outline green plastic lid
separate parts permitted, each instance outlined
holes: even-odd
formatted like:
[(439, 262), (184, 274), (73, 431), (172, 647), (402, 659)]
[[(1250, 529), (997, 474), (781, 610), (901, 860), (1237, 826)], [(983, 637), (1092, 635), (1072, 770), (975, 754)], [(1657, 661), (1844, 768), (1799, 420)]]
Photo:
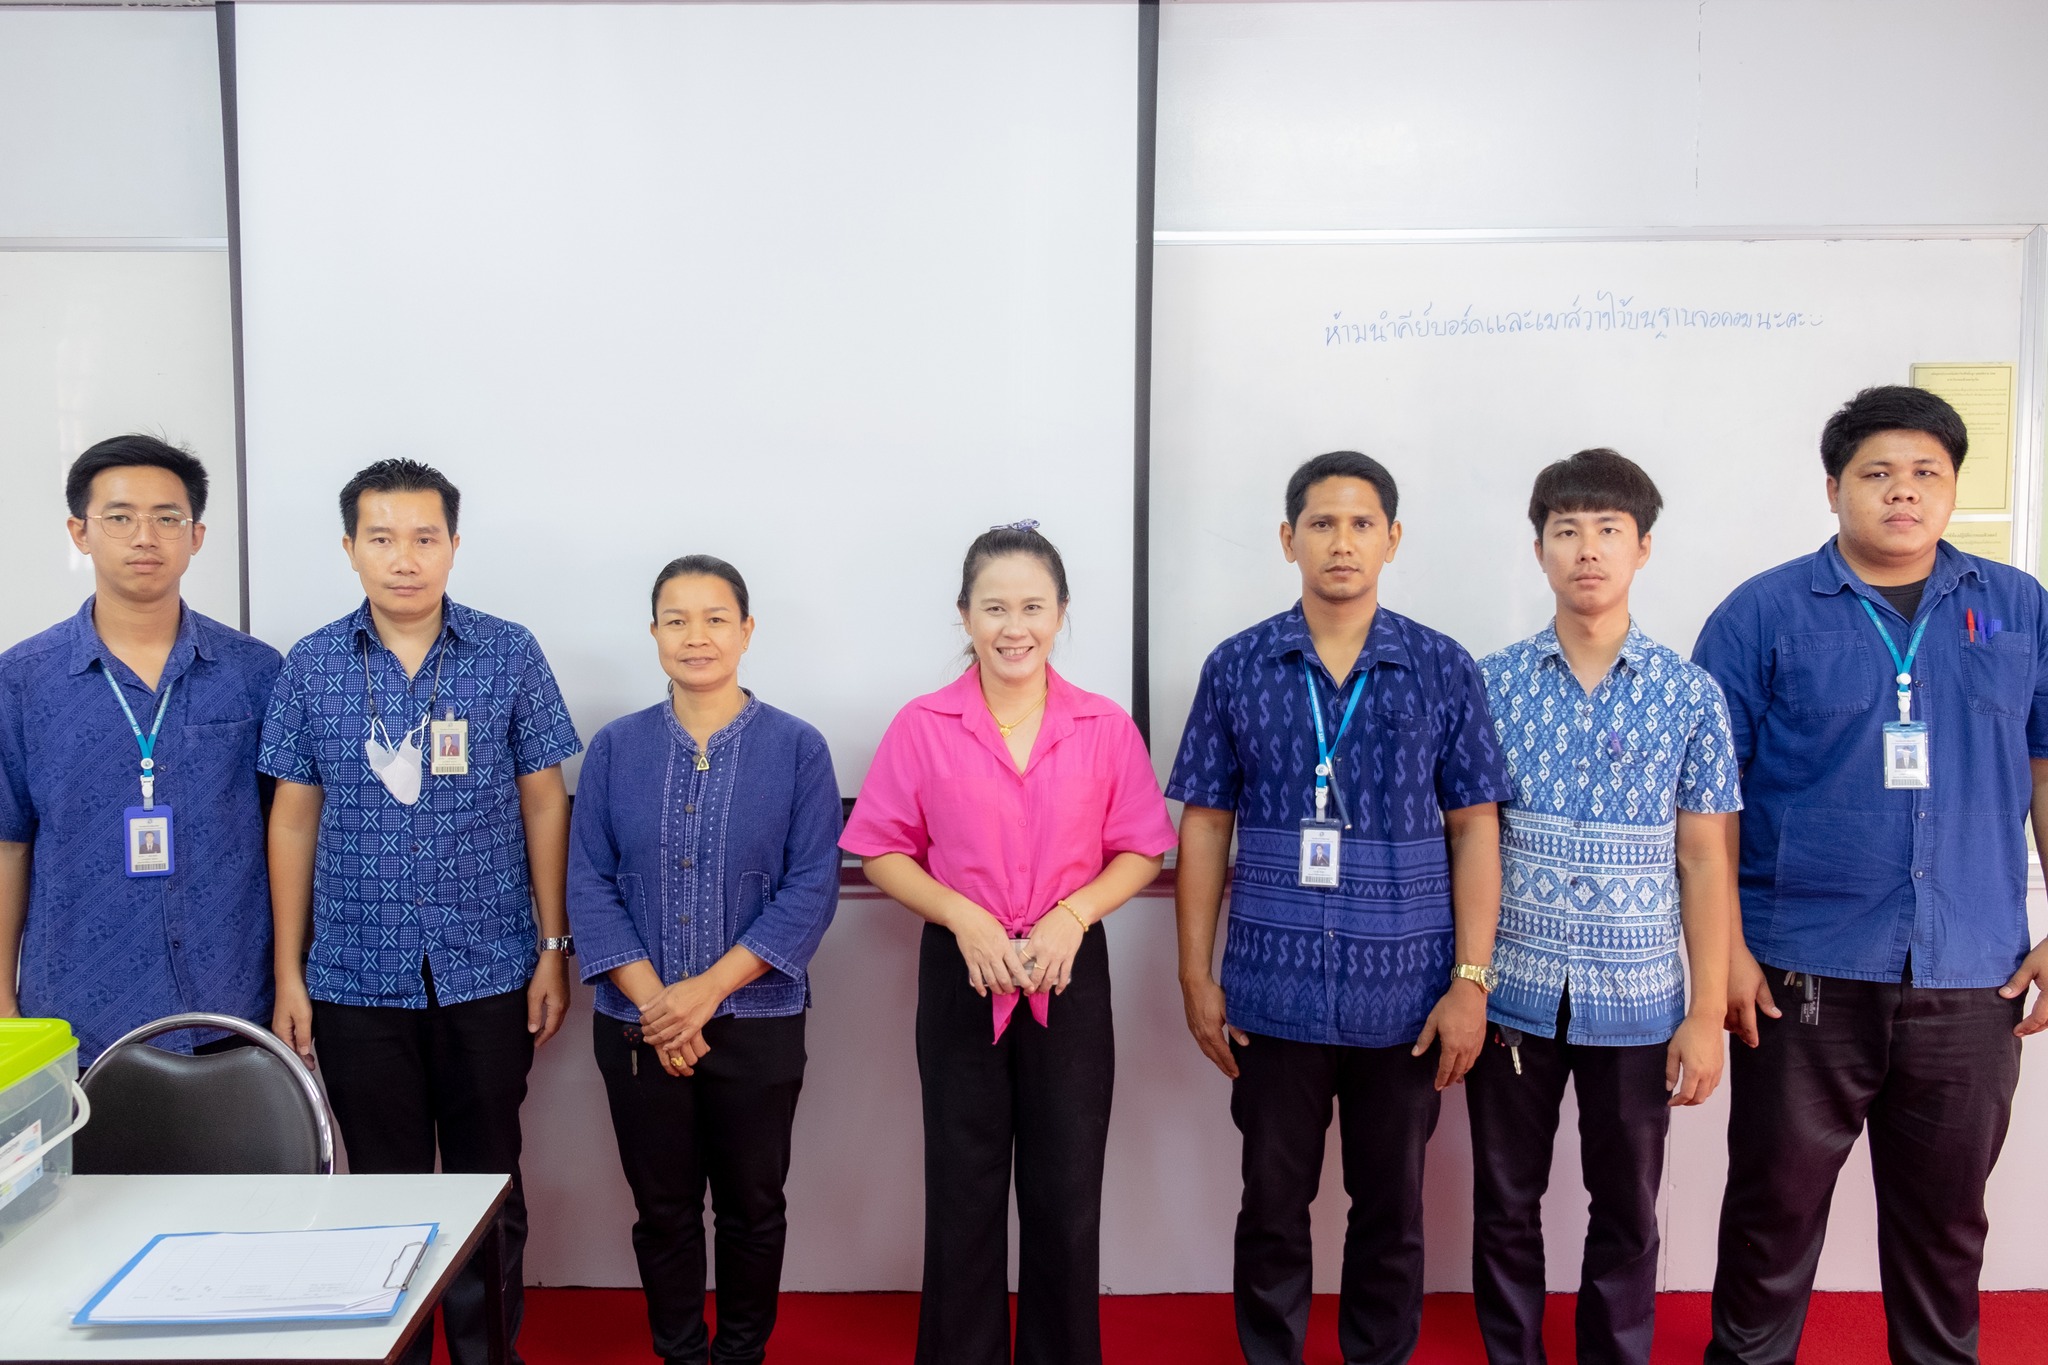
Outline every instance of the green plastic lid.
[(65, 1053), (76, 1048), (77, 1042), (67, 1021), (56, 1019), (0, 1019), (0, 1091), (7, 1089), (61, 1058)]

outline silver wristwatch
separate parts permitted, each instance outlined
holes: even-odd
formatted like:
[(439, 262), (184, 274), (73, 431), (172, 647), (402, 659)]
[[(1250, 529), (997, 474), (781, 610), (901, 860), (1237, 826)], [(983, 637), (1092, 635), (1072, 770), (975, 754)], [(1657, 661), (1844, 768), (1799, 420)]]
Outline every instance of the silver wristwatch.
[(539, 947), (541, 951), (560, 951), (566, 956), (574, 956), (574, 939), (572, 934), (558, 937), (542, 937), (539, 941)]

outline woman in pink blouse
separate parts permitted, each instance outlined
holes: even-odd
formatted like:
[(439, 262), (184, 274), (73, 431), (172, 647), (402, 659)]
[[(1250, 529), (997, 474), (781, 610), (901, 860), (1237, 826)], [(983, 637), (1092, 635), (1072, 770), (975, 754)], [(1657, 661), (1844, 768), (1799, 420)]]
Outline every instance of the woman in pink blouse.
[(926, 1238), (918, 1365), (1003, 1365), (1011, 1359), (1007, 1290), (1007, 1212), (1013, 1151), (1020, 1224), (1016, 1365), (1098, 1365), (1101, 1359), (1097, 1296), (1101, 1186), (1115, 1063), (1108, 958), (1099, 922), (1151, 881), (1176, 840), (1144, 744), (1130, 718), (1111, 700), (1076, 688), (1048, 666), (1069, 595), (1059, 552), (1029, 522), (987, 531), (968, 549), (957, 603), (975, 661), (955, 683), (904, 706), (884, 736), (841, 840), (877, 887), (928, 921), (921, 945), (917, 1039), (925, 1124)]

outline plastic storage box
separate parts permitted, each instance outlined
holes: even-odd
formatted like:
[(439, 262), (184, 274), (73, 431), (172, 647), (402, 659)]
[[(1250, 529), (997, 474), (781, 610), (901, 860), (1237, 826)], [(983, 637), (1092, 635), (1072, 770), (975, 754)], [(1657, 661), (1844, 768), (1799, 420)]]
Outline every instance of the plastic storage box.
[(71, 1170), (71, 1137), (89, 1116), (89, 1104), (77, 1083), (77, 1043), (66, 1021), (42, 1019), (0, 1019), (0, 1244), (8, 1241), (56, 1202)]

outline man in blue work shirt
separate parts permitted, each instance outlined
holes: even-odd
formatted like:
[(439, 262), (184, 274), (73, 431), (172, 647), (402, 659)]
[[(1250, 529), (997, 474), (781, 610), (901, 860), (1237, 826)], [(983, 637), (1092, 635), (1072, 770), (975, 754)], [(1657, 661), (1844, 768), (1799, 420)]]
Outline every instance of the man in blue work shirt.
[(2048, 848), (2048, 593), (2029, 575), (1943, 544), (1967, 441), (1963, 422), (1945, 401), (1920, 389), (1889, 386), (1863, 390), (1825, 424), (1820, 447), (1839, 533), (1823, 547), (1744, 583), (1709, 617), (1694, 654), (1726, 692), (1746, 802), (1740, 823), (1741, 920), (1730, 967), (1728, 1028), (1748, 1044), (1733, 1051), (1728, 1183), (1722, 1209), (1709, 1362), (1790, 1365), (1796, 1356), (1837, 1173), (1866, 1122), (1877, 1195), (1879, 1253), (1892, 1357), (1918, 1364), (1977, 1360), (1979, 1275), (1987, 1226), (1983, 1190), (2006, 1133), (2024, 1035), (2048, 1028), (2048, 995), (2023, 1017), (2027, 986), (2048, 984), (2048, 942), (2028, 951), (2026, 821)]
[[(94, 592), (74, 616), (0, 654), (0, 1017), (51, 1016), (69, 1020), (87, 1065), (124, 1032), (170, 1014), (205, 1010), (267, 1023), (270, 1012), (270, 923), (263, 851), (264, 811), (256, 762), (259, 721), (281, 661), (273, 648), (190, 609), (179, 595), (183, 575), (204, 541), (208, 478), (200, 460), (155, 438), (133, 434), (100, 442), (76, 458), (65, 481), (73, 546), (93, 566)], [(219, 1035), (181, 1033), (157, 1041), (176, 1050), (213, 1046)]]
[[(519, 1327), (526, 1218), (519, 1175), (520, 1113), (533, 1052), (559, 1029), (568, 998), (565, 886), (569, 808), (559, 766), (581, 747), (545, 657), (525, 628), (448, 601), (445, 590), (458, 544), (459, 492), (440, 472), (410, 460), (386, 460), (357, 473), (340, 495), (345, 549), (367, 595), (359, 609), (302, 639), (288, 654), (264, 723), (259, 766), (278, 780), (269, 846), (276, 938), (276, 1033), (312, 1061), (314, 1042), (354, 1172), (433, 1172), (478, 1172), (511, 1174), (514, 1188), (500, 1215), (507, 1332)], [(488, 1350), (482, 1268), (473, 1260), (443, 1298), (444, 1330), (456, 1365), (479, 1365)], [(428, 1360), (432, 1334), (420, 1332), (408, 1359)]]
[[(1556, 597), (1552, 624), (1482, 661), (1490, 708), (1517, 791), (1502, 813), (1503, 893), (1489, 1015), (1497, 1030), (1467, 1079), (1474, 1176), (1474, 1301), (1490, 1365), (1541, 1365), (1546, 1281), (1542, 1211), (1565, 1084), (1577, 1090), (1582, 1174), (1592, 1200), (1576, 1312), (1579, 1359), (1621, 1365), (1648, 1365), (1652, 1348), (1659, 1241), (1657, 1206), (1671, 1108), (1703, 1102), (1720, 1081), (1733, 870), (1730, 839), (1741, 800), (1726, 708), (1713, 677), (1643, 634), (1630, 617), (1630, 584), (1648, 559), (1662, 495), (1641, 468), (1611, 449), (1586, 449), (1538, 474), (1529, 505), (1538, 561)], [(1690, 1009), (1680, 951), (1681, 926), (1693, 975)]]
[[(1206, 661), (1167, 794), (1184, 802), (1176, 891), (1182, 988), (1189, 1026), (1202, 1050), (1233, 1082), (1231, 1113), (1243, 1136), (1243, 1200), (1236, 1230), (1233, 1285), (1239, 1341), (1249, 1365), (1300, 1365), (1311, 1295), (1310, 1205), (1317, 1191), (1333, 1100), (1339, 1102), (1344, 1176), (1350, 1202), (1337, 1333), (1348, 1365), (1407, 1361), (1419, 1338), (1422, 1297), (1424, 1152), (1438, 1116), (1440, 1092), (1467, 1072), (1482, 1046), (1500, 887), (1498, 803), (1512, 795), (1474, 661), (1452, 639), (1378, 606), (1377, 583), (1401, 542), (1394, 479), (1376, 460), (1350, 451), (1310, 459), (1289, 480), (1280, 547), (1302, 576), (1299, 604), (1221, 643)], [(1212, 975), (1215, 931), (1226, 879), (1232, 900), (1220, 985)]]

